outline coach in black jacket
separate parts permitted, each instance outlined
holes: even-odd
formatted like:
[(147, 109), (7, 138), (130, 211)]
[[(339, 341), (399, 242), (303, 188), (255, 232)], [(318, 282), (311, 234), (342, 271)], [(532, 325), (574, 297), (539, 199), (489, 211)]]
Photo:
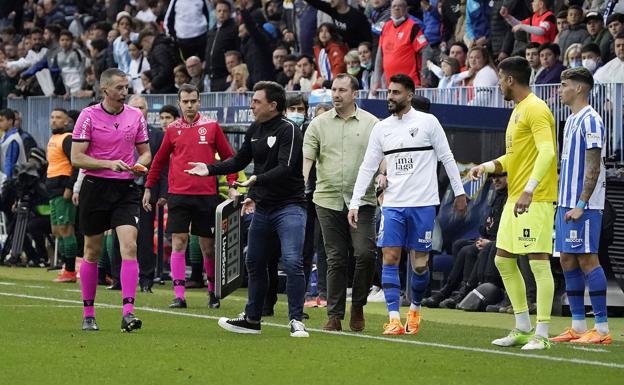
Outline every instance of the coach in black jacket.
[(305, 234), (306, 216), (304, 185), (302, 170), (302, 146), (303, 140), (301, 131), (294, 123), (283, 116), (285, 108), (285, 92), (282, 86), (274, 82), (260, 82), (255, 85), (251, 106), (255, 121), (246, 132), (244, 142), (236, 155), (226, 161), (215, 164), (191, 163), (194, 168), (186, 171), (191, 174), (202, 176), (233, 173), (244, 169), (250, 162), (254, 161), (254, 174), (241, 186), (251, 186), (248, 198), (243, 203), (243, 213), (254, 213), (248, 234), (248, 248), (246, 263), (249, 279), (248, 301), (244, 316), (234, 319), (221, 318), (218, 325), (232, 332), (259, 334), (262, 310), (267, 289), (267, 263), (277, 247), (281, 247), (281, 263), (287, 275), (287, 287), (290, 333), (294, 337), (309, 337), (302, 322), (305, 287), (302, 256)]
[(210, 91), (225, 91), (228, 86), (227, 81), (228, 73), (225, 62), (225, 51), (240, 51), (240, 41), (238, 35), (238, 26), (235, 21), (231, 17), (231, 4), (226, 0), (217, 0), (215, 4), (217, 22), (216, 26), (209, 30), (205, 54), (205, 73), (210, 76)]

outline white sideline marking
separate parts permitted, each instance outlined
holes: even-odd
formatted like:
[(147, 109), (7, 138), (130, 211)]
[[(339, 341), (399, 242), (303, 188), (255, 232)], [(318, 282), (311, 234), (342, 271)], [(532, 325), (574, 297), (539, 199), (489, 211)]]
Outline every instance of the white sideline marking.
[[(531, 354), (465, 346), (428, 342), (410, 340), (345, 332), (330, 332), (319, 329), (311, 328), (307, 330), (314, 332), (340, 336), (344, 336), (389, 342), (454, 350), (474, 352), (508, 356), (526, 358), (531, 358), (548, 361), (578, 364), (592, 366), (598, 366), (621, 369), (624, 369), (624, 364), (570, 358), (556, 357), (545, 355)], [(222, 317), (183, 312), (179, 312), (145, 307), (138, 307), (135, 309), (149, 312), (179, 316), (216, 320)], [(40, 300), (63, 303), (82, 304), (82, 301), (63, 299), (51, 297), (34, 296), (30, 295), (13, 293), (0, 292), (2, 296), (30, 299)], [(264, 326), (284, 328), (289, 328), (289, 325), (262, 322)], [(97, 307), (114, 308), (120, 309), (123, 306), (117, 305), (97, 303)]]
[(0, 285), (10, 286), (14, 286), (17, 284), (10, 282), (0, 282)]
[(37, 305), (15, 304), (0, 304), (0, 307), (19, 308), (82, 308), (82, 305), (49, 305), (41, 304)]
[(605, 349), (599, 348), (592, 348), (580, 346), (573, 346), (572, 348), (576, 350), (580, 350), (592, 352), (607, 353), (610, 351)]

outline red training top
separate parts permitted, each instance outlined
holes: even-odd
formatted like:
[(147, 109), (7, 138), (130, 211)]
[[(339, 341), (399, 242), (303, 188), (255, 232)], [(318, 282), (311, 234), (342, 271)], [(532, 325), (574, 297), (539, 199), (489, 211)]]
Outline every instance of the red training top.
[[(150, 168), (145, 186), (149, 188), (155, 186), (159, 179), (161, 171), (169, 162), (168, 185), (168, 192), (172, 194), (189, 195), (218, 195), (216, 176), (202, 177), (192, 176), (183, 171), (191, 168), (188, 162), (200, 162), (210, 164), (215, 163), (215, 154), (218, 153), (221, 160), (225, 160), (232, 157), (234, 153), (224, 133), (216, 121), (205, 118), (198, 113), (193, 122), (189, 124), (182, 118), (177, 119), (167, 127), (162, 144), (155, 157)], [(228, 184), (232, 184), (239, 176), (235, 173), (227, 175)]]
[(553, 42), (558, 32), (556, 25), (556, 18), (552, 11), (548, 11), (541, 15), (536, 12), (531, 17), (526, 19), (521, 22), (523, 24), (541, 28), (541, 29), (545, 31), (543, 35), (530, 34), (530, 41), (535, 42), (540, 44), (549, 43)]
[(422, 64), (422, 60), (418, 54), (428, 43), (423, 31), (415, 21), (408, 17), (403, 23), (396, 27), (392, 21), (385, 22), (379, 41), (379, 47), (381, 47), (383, 56), (383, 67), (386, 78), (386, 84), (390, 84), (390, 77), (396, 74), (401, 73), (408, 75), (414, 80), (416, 86), (420, 86), (420, 81), (419, 74)]

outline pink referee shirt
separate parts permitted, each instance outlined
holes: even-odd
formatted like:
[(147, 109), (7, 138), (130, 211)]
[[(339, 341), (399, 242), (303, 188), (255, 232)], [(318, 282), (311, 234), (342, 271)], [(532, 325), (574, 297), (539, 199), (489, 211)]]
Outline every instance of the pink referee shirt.
[[(121, 113), (113, 114), (105, 111), (100, 103), (83, 109), (74, 127), (72, 138), (74, 142), (88, 142), (89, 144), (86, 155), (99, 160), (121, 160), (130, 166), (135, 165), (135, 145), (149, 142), (146, 122), (141, 111), (125, 104)], [(128, 172), (116, 172), (109, 169), (102, 169), (98, 170), (85, 170), (85, 174), (97, 177), (113, 179), (133, 179), (134, 175)]]

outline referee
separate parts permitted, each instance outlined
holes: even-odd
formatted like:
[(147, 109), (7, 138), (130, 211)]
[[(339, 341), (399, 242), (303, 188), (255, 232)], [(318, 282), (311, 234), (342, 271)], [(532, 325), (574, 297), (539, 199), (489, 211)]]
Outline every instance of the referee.
[[(141, 111), (124, 104), (128, 91), (128, 80), (126, 74), (118, 69), (107, 69), (100, 76), (100, 86), (104, 95), (102, 103), (83, 109), (75, 125), (72, 136), (73, 140), (71, 154), (72, 166), (85, 169), (85, 176), (80, 193), (79, 222), (85, 238), (84, 251), (84, 260), (81, 266), (81, 285), (84, 308), (83, 331), (97, 331), (98, 327), (95, 320), (94, 305), (97, 283), (97, 260), (101, 253), (104, 231), (115, 229), (119, 238), (122, 261), (120, 279), (122, 288), (123, 314), (121, 325), (122, 333), (140, 329), (142, 322), (133, 314), (138, 275), (137, 252), (136, 240), (141, 196), (140, 191), (134, 181), (135, 176), (144, 175), (151, 158), (148, 140), (147, 124)], [(135, 151), (139, 155), (135, 162)]]

